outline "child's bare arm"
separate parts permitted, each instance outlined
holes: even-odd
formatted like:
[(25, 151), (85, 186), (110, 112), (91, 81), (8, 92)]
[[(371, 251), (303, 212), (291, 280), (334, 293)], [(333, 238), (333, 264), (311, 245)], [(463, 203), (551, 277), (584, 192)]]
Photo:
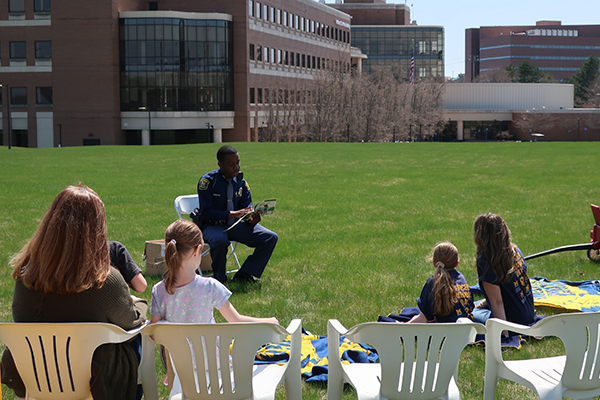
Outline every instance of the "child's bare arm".
[(278, 320), (274, 317), (268, 318), (259, 318), (247, 316), (239, 314), (239, 313), (229, 301), (226, 302), (219, 310), (223, 317), (229, 322), (265, 322), (279, 324)]

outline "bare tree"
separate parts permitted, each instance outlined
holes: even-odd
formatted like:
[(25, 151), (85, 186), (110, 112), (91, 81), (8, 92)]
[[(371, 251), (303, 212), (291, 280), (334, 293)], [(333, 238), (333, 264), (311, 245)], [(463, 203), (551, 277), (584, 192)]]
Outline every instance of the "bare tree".
[(475, 79), (475, 83), (508, 83), (513, 82), (511, 78), (507, 73), (506, 69), (502, 68), (501, 69), (497, 69), (484, 71), (479, 74)]
[(261, 121), (261, 140), (277, 141), (286, 140), (331, 141), (378, 141), (409, 138), (411, 132), (413, 137), (419, 132), (424, 140), (443, 129), (442, 106), (444, 83), (439, 79), (421, 79), (410, 85), (403, 81), (404, 75), (402, 71), (387, 67), (377, 68), (369, 75), (351, 74), (348, 64), (341, 61), (331, 62), (325, 69), (314, 73), (314, 79), (298, 80), (282, 80), (274, 83), (276, 87), (264, 91), (264, 104)]
[(556, 119), (556, 124), (560, 127), (566, 132), (567, 132), (570, 140), (571, 140), (572, 135), (576, 133), (577, 129), (577, 118), (572, 114), (565, 114), (567, 115), (562, 115)]
[(513, 124), (519, 129), (531, 133), (542, 133), (550, 129), (557, 124), (557, 118), (555, 114), (536, 111), (529, 112), (522, 114), (513, 120)]

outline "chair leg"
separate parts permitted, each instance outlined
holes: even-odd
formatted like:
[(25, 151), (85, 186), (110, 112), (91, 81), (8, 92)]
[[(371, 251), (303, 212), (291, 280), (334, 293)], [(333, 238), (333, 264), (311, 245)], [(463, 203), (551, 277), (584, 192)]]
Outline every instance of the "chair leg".
[(497, 380), (498, 380), (496, 375), (491, 375), (486, 374), (485, 379), (486, 377), (484, 384), (484, 400), (495, 400), (496, 389), (497, 385)]
[(235, 261), (237, 265), (237, 270), (229, 271), (228, 272), (228, 273), (237, 272), (240, 268), (241, 270), (241, 266), (238, 258), (236, 252), (238, 242), (235, 242), (235, 245), (230, 243), (230, 248), (231, 252), (227, 258), (227, 260), (233, 256)]
[(144, 400), (158, 400), (159, 398), (158, 394), (157, 379), (155, 360), (155, 342), (147, 335), (142, 335), (142, 355), (138, 372), (141, 378), (144, 395)]

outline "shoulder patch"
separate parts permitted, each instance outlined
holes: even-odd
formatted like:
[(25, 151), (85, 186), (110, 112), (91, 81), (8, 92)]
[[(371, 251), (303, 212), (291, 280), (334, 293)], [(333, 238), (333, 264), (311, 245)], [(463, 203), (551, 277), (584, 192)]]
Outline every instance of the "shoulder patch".
[(198, 190), (206, 190), (208, 187), (210, 183), (210, 180), (207, 178), (202, 178), (199, 183), (198, 186)]
[(247, 181), (244, 181), (245, 185), (247, 190), (250, 191), (250, 189), (249, 185)]

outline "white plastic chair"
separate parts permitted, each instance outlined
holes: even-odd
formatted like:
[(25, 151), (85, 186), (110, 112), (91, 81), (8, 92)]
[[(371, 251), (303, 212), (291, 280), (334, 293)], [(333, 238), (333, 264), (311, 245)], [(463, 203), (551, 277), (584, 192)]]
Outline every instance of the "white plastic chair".
[[(301, 341), (301, 320), (295, 318), (286, 329), (276, 324), (264, 323), (185, 324), (159, 323), (149, 325), (144, 332), (145, 335), (153, 335), (155, 342), (166, 347), (169, 354), (167, 358), (169, 386), (172, 389), (168, 399), (188, 399), (192, 400), (205, 399), (233, 400), (252, 399), (274, 399), (276, 386), (280, 383), (285, 383), (286, 400), (302, 400), (300, 363)], [(283, 365), (273, 364), (254, 365), (255, 355), (260, 346), (268, 342), (281, 342), (289, 335), (291, 335), (291, 348), (289, 361)], [(175, 393), (177, 388), (173, 384), (174, 377), (173, 366), (184, 393)]]
[[(26, 399), (47, 400), (61, 399), (68, 400), (92, 400), (90, 385), (92, 356), (96, 348), (105, 343), (118, 343), (125, 342), (141, 332), (144, 326), (127, 332), (115, 325), (104, 323), (0, 323), (0, 341), (10, 349), (13, 359), (26, 388)], [(153, 363), (154, 357), (150, 359), (143, 349), (142, 362), (138, 371), (138, 384), (142, 383), (146, 399), (158, 400), (155, 367)], [(143, 345), (148, 343), (142, 340)], [(154, 370), (154, 374), (148, 372)]]
[[(178, 196), (174, 201), (174, 205), (179, 219), (183, 219), (181, 214), (190, 214), (194, 209), (199, 207), (199, 200), (198, 195), (188, 195)], [(240, 263), (237, 256), (236, 251), (238, 242), (232, 241), (230, 243), (230, 252), (226, 259), (229, 260), (233, 256), (235, 261), (237, 265), (237, 269), (233, 270), (227, 271), (227, 273), (234, 273), (238, 271), (241, 267)], [(210, 249), (209, 248), (203, 252), (202, 257), (209, 253)]]
[[(461, 399), (456, 383), (459, 359), (464, 347), (475, 339), (476, 333), (485, 333), (485, 326), (476, 324), (467, 319), (461, 318), (458, 323), (420, 324), (384, 323), (378, 322), (362, 323), (347, 330), (337, 319), (330, 319), (328, 323), (328, 355), (329, 363), (327, 400), (338, 400), (342, 398), (343, 386), (346, 381), (356, 389), (358, 400), (376, 399)], [(369, 344), (377, 349), (381, 363), (363, 363), (343, 364), (340, 359), (339, 341), (341, 334), (353, 342)]]
[[(494, 318), (487, 320), (485, 377), (484, 400), (491, 400), (495, 398), (497, 379), (502, 378), (516, 382), (536, 392), (540, 399), (562, 399), (563, 397), (579, 399), (589, 399), (600, 394), (600, 370), (599, 337), (600, 312), (586, 313), (561, 314), (545, 318), (531, 327), (516, 324)], [(503, 329), (531, 336), (555, 336), (562, 339), (567, 355), (534, 359), (507, 361), (503, 360), (501, 350), (501, 333)]]

